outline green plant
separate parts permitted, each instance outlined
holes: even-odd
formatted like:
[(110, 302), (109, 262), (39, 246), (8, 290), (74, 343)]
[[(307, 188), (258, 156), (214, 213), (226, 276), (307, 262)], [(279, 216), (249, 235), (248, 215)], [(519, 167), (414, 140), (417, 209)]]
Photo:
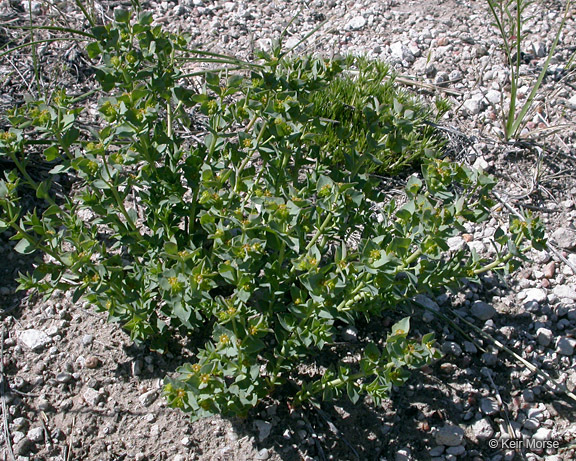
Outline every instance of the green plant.
[[(411, 338), (408, 317), (353, 346), (338, 344), (338, 328), (365, 319), (374, 324), (385, 315), (404, 316), (419, 306), (412, 301), (417, 294), (458, 286), (459, 282), (487, 271), (513, 269), (527, 240), (539, 246), (542, 232), (534, 222), (512, 221), (508, 234), (501, 228), (494, 234), (497, 255), (491, 263), (465, 250), (450, 252), (446, 240), (462, 230), (466, 221), (479, 222), (490, 217), (492, 178), (464, 167), (429, 157), (422, 163), (422, 179), (412, 176), (406, 186), (408, 202), (401, 206), (390, 200), (370, 173), (375, 158), (370, 147), (380, 144), (383, 127), (359, 116), (350, 136), (361, 136), (342, 151), (344, 165), (335, 163), (326, 140), (326, 121), (318, 117), (317, 96), (342, 76), (346, 61), (305, 58), (286, 59), (278, 48), (251, 64), (208, 55), (189, 58), (186, 37), (164, 33), (145, 13), (135, 22), (127, 11), (116, 10), (116, 23), (91, 29), (95, 39), (86, 49), (99, 63), (94, 69), (103, 94), (98, 103), (99, 122), (89, 130), (81, 120), (85, 109), (62, 91), (49, 101), (33, 100), (7, 116), (12, 127), (0, 134), (0, 154), (15, 165), (0, 183), (1, 229), (11, 229), (19, 253), (44, 252), (33, 273), (21, 276), (21, 289), (37, 289), (49, 296), (55, 290), (72, 290), (74, 301), (83, 297), (129, 331), (132, 337), (162, 351), (178, 335), (195, 347), (194, 363), (181, 366), (178, 376), (168, 379), (165, 390), (169, 402), (200, 417), (212, 413), (243, 414), (272, 392), (290, 382), (298, 386), (292, 397), (295, 403), (319, 397), (328, 399), (347, 394), (354, 402), (367, 393), (377, 404), (393, 386), (404, 382), (410, 370), (438, 357), (431, 334)], [(202, 73), (195, 86), (186, 84), (187, 75), (177, 65), (186, 58), (231, 64), (233, 69)], [(51, 184), (62, 174), (76, 179), (71, 194), (56, 195)], [(312, 360), (326, 360), (321, 377), (298, 374)], [(53, 167), (45, 178), (30, 174), (29, 168), (39, 157)], [(42, 204), (33, 210), (22, 209), (21, 196), (31, 189)], [(353, 362), (344, 359), (354, 346)], [(394, 162), (402, 162), (402, 151)]]
[(439, 110), (437, 114), (419, 102), (407, 92), (400, 91), (394, 82), (394, 77), (385, 63), (360, 57), (348, 57), (345, 62), (346, 72), (312, 95), (313, 111), (314, 115), (325, 120), (326, 128), (318, 142), (326, 145), (325, 151), (331, 155), (334, 162), (344, 164), (348, 152), (355, 149), (373, 155), (373, 162), (367, 169), (389, 175), (418, 165), (424, 158), (435, 156), (442, 145), (428, 122), (432, 119), (438, 120), (447, 110), (446, 104), (437, 103)]
[(517, 136), (526, 123), (526, 118), (539, 91), (548, 70), (551, 59), (553, 57), (571, 9), (571, 0), (567, 1), (563, 17), (539, 74), (522, 106), (518, 106), (518, 90), (521, 85), (520, 67), (522, 63), (522, 57), (523, 53), (522, 46), (526, 34), (522, 31), (525, 18), (525, 13), (528, 6), (533, 2), (529, 0), (487, 0), (490, 11), (494, 20), (494, 24), (502, 40), (502, 46), (510, 72), (510, 101), (507, 108), (503, 108), (503, 126), (504, 136), (507, 141)]

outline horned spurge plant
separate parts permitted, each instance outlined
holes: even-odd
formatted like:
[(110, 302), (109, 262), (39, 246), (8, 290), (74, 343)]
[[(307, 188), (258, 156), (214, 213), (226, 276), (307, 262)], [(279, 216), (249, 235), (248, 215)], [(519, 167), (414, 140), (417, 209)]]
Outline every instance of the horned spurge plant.
[[(49, 101), (30, 101), (7, 116), (12, 127), (0, 134), (0, 153), (15, 165), (0, 183), (1, 229), (11, 229), (19, 253), (43, 253), (33, 273), (21, 276), (21, 287), (50, 294), (56, 290), (73, 290), (73, 300), (84, 299), (129, 331), (133, 339), (163, 350), (175, 336), (188, 341), (196, 355), (166, 382), (165, 393), (170, 403), (199, 417), (214, 413), (241, 415), (288, 382), (298, 386), (291, 398), (294, 404), (313, 398), (329, 399), (346, 394), (354, 401), (367, 394), (378, 403), (391, 389), (405, 381), (409, 370), (438, 358), (432, 334), (410, 334), (410, 319), (400, 314), (418, 306), (411, 301), (416, 295), (450, 287), (488, 270), (511, 270), (526, 241), (541, 242), (538, 226), (516, 221), (495, 233), (496, 257), (489, 263), (474, 252), (449, 250), (446, 239), (464, 230), (464, 223), (482, 221), (490, 216), (492, 178), (462, 166), (423, 156), (422, 177), (412, 176), (406, 185), (407, 202), (399, 207), (370, 173), (378, 153), (388, 148), (387, 127), (415, 121), (420, 115), (398, 109), (401, 103), (419, 109), (402, 95), (389, 116), (377, 94), (357, 110), (350, 136), (363, 137), (344, 141), (337, 160), (331, 154), (335, 143), (325, 143), (327, 126), (337, 121), (346, 130), (346, 121), (317, 116), (326, 109), (320, 97), (355, 61), (283, 57), (278, 48), (239, 70), (207, 71), (191, 83), (177, 64), (187, 47), (186, 37), (164, 33), (146, 14), (134, 22), (129, 13), (119, 9), (114, 23), (93, 29), (94, 40), (86, 49), (93, 59), (102, 94), (95, 108), (99, 123), (91, 129), (83, 120), (85, 109), (61, 91)], [(350, 345), (343, 342), (338, 329), (366, 320), (375, 324), (386, 315), (400, 319), (395, 325)], [(36, 155), (53, 167), (43, 178), (29, 172)], [(67, 174), (74, 182), (68, 194), (56, 193), (52, 184)], [(32, 189), (41, 204), (33, 209), (21, 207), (21, 197)], [(319, 376), (299, 372), (314, 359), (323, 367)], [(403, 130), (395, 130), (393, 145), (402, 145)], [(394, 149), (397, 165), (403, 164), (404, 149)], [(418, 143), (411, 130), (409, 143)]]
[(571, 0), (567, 0), (563, 16), (549, 49), (548, 54), (535, 81), (531, 84), (531, 90), (523, 104), (519, 105), (518, 90), (522, 84), (521, 65), (526, 34), (523, 29), (526, 19), (526, 9), (535, 2), (528, 0), (487, 0), (490, 11), (494, 20), (494, 24), (502, 40), (501, 44), (510, 72), (510, 93), (508, 106), (503, 108), (503, 127), (504, 137), (507, 141), (517, 136), (527, 122), (527, 117), (548, 70), (551, 60), (554, 55), (565, 26), (566, 21), (573, 8)]

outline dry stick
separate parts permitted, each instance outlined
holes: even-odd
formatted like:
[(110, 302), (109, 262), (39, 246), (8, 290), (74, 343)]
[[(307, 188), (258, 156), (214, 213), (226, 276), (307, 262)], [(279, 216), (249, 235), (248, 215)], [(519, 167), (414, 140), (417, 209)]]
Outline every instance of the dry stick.
[[(576, 273), (576, 266), (566, 258), (553, 246), (550, 243), (546, 242), (546, 247), (551, 251), (561, 260), (572, 269), (573, 272)], [(497, 192), (493, 192), (498, 201), (503, 205), (511, 212), (516, 216), (523, 221), (525, 221), (524, 216), (520, 213), (500, 196)]]
[(45, 445), (48, 450), (51, 450), (53, 446), (53, 443), (51, 435), (48, 429), (48, 419), (45, 412), (43, 410), (41, 413), (41, 420), (42, 426), (44, 431)]
[(517, 439), (516, 433), (514, 429), (511, 424), (510, 419), (507, 408), (502, 399), (499, 391), (493, 380), (491, 371), (485, 374), (489, 379), (494, 390), (495, 391), (497, 400), (500, 406), (503, 410), (505, 418), (507, 428), (506, 428), (509, 434), (513, 439)]
[(302, 413), (302, 418), (304, 421), (308, 430), (310, 431), (310, 437), (312, 437), (315, 443), (318, 453), (319, 456), (322, 461), (327, 461), (323, 448), (320, 442), (317, 437), (313, 437), (313, 434), (316, 435), (314, 429), (311, 424), (307, 417), (303, 414)]
[(324, 420), (328, 424), (330, 431), (334, 433), (338, 437), (342, 440), (353, 453), (358, 460), (362, 459), (361, 458), (357, 451), (347, 439), (343, 435), (339, 429), (332, 423), (324, 412), (319, 408), (315, 405), (312, 406)]
[(73, 434), (75, 426), (76, 420), (76, 416), (74, 416), (72, 422), (72, 427), (71, 427), (69, 439), (67, 444), (64, 448), (63, 451), (63, 455), (64, 461), (70, 461), (71, 458), (72, 450)]
[(5, 329), (3, 326), (0, 336), (0, 398), (2, 401), (2, 407), (4, 436), (8, 453), (13, 461), (17, 461), (16, 460), (12, 447), (10, 433), (8, 425), (8, 416), (6, 402), (6, 398), (4, 386), (5, 382), (4, 365), (4, 339)]
[(562, 392), (576, 402), (576, 395), (570, 391), (564, 383), (559, 382), (546, 373), (535, 366), (493, 337), (472, 323), (467, 320), (453, 309), (449, 309), (451, 312), (467, 325), (473, 329), (484, 338), (494, 343), (497, 347), (513, 356), (516, 359), (526, 366), (531, 372), (535, 373), (547, 381), (553, 389)]

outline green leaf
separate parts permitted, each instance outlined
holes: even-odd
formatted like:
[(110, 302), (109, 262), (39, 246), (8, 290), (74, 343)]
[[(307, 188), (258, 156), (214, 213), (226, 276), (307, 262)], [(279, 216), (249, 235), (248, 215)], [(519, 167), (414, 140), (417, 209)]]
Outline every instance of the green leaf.
[(15, 251), (21, 254), (30, 254), (36, 251), (36, 247), (26, 239), (21, 239), (18, 243), (14, 248)]
[(164, 249), (167, 254), (172, 255), (176, 255), (178, 252), (178, 247), (177, 243), (169, 241), (164, 244)]
[(86, 46), (86, 50), (89, 57), (89, 58), (94, 59), (98, 57), (102, 52), (102, 50), (99, 43), (97, 42), (92, 42)]
[(121, 23), (129, 23), (131, 14), (130, 14), (129, 10), (128, 10), (121, 8), (115, 8), (114, 13), (114, 18), (116, 22)]
[(54, 160), (59, 157), (59, 151), (58, 147), (53, 145), (44, 150), (44, 155), (46, 159), (46, 161), (50, 162)]
[(152, 24), (153, 20), (153, 16), (152, 12), (148, 11), (146, 11), (141, 13), (138, 20), (139, 24), (144, 25), (148, 25)]
[(410, 328), (410, 317), (405, 317), (400, 321), (393, 325), (391, 329), (391, 334), (395, 336), (398, 335), (405, 335), (409, 332)]

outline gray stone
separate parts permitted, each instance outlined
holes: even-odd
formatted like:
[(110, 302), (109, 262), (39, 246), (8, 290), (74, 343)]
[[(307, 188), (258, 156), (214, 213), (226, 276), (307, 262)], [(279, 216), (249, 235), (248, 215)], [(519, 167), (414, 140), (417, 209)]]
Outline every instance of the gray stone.
[(456, 446), (460, 445), (463, 439), (464, 435), (464, 430), (458, 426), (446, 424), (438, 431), (435, 437), (435, 440), (438, 445), (451, 446)]
[(263, 420), (255, 420), (254, 425), (258, 432), (258, 436), (259, 442), (262, 442), (268, 438), (271, 432), (272, 428), (273, 427), (271, 423)]
[(429, 455), (432, 457), (437, 457), (443, 454), (445, 447), (443, 446), (436, 446), (430, 450)]
[(67, 372), (61, 372), (56, 376), (56, 380), (60, 383), (68, 383), (72, 381), (73, 379), (73, 377), (71, 373)]
[(489, 439), (493, 437), (494, 433), (494, 429), (493, 429), (491, 424), (489, 418), (484, 418), (477, 421), (471, 426), (472, 432), (478, 441), (484, 441)]
[(483, 110), (485, 106), (481, 96), (476, 95), (476, 96), (470, 98), (464, 101), (463, 106), (470, 114), (475, 115), (479, 114)]
[(37, 351), (42, 349), (51, 343), (50, 337), (44, 332), (40, 330), (34, 329), (30, 329), (18, 332), (17, 331), (17, 335), (19, 342), (28, 348), (34, 351)]
[(459, 456), (463, 455), (466, 451), (465, 447), (462, 445), (458, 445), (460, 446), (449, 447), (446, 451), (446, 453), (450, 455)]
[(553, 290), (553, 294), (557, 296), (558, 298), (563, 299), (567, 299), (576, 300), (576, 290), (572, 287), (574, 286), (564, 285), (557, 285)]
[(493, 367), (497, 364), (498, 360), (498, 355), (495, 353), (483, 353), (481, 357), (483, 362), (489, 367)]
[(352, 30), (359, 30), (363, 28), (366, 24), (366, 19), (362, 16), (357, 16), (353, 18), (345, 25), (345, 29)]
[(493, 415), (499, 412), (499, 405), (496, 399), (489, 397), (487, 398), (483, 398), (480, 403), (480, 408), (483, 414), (488, 415)]
[(542, 327), (538, 329), (536, 333), (536, 337), (537, 341), (541, 346), (546, 347), (552, 342), (553, 337), (553, 333), (551, 330)]
[(435, 301), (428, 297), (422, 294), (420, 294), (414, 297), (414, 301), (424, 306), (428, 309), (435, 310), (433, 311), (438, 311), (440, 310), (439, 306)]
[(532, 49), (535, 56), (539, 58), (546, 57), (547, 55), (547, 51), (546, 44), (543, 42), (539, 41), (532, 43)]
[(351, 326), (346, 326), (343, 330), (341, 334), (342, 340), (346, 342), (352, 342), (354, 343), (358, 341), (358, 331), (355, 327)]
[(15, 455), (19, 456), (23, 456), (27, 454), (34, 448), (34, 443), (27, 439), (28, 438), (24, 438), (15, 444), (13, 450)]
[(525, 402), (529, 403), (534, 402), (535, 398), (535, 396), (533, 390), (529, 389), (525, 389), (522, 393), (522, 398), (523, 398)]
[(570, 109), (575, 110), (576, 110), (576, 94), (569, 99), (567, 100), (567, 104)]
[(474, 343), (473, 343), (469, 341), (465, 341), (463, 342), (464, 350), (468, 353), (474, 354), (477, 352), (477, 348)]
[(462, 349), (460, 345), (455, 342), (451, 341), (447, 341), (443, 343), (442, 348), (442, 352), (445, 354), (451, 354), (457, 357), (461, 355), (462, 353)]
[(151, 390), (140, 395), (138, 398), (141, 404), (146, 407), (150, 406), (158, 397), (158, 395), (157, 391), (153, 390)]
[(88, 346), (92, 344), (94, 340), (94, 336), (90, 334), (87, 334), (82, 337), (82, 343), (84, 346)]
[(561, 227), (554, 231), (551, 237), (560, 248), (565, 249), (572, 249), (576, 248), (576, 230), (568, 228), (563, 228)]
[(192, 444), (192, 440), (190, 437), (186, 436), (180, 440), (180, 442), (181, 444), (186, 447), (190, 447)]
[(36, 427), (29, 430), (26, 436), (30, 441), (36, 443), (40, 442), (44, 440), (44, 429), (41, 427)]
[(570, 338), (564, 336), (559, 338), (556, 342), (556, 350), (558, 354), (566, 356), (571, 356), (574, 352), (574, 348), (576, 345), (576, 339)]
[(523, 427), (528, 430), (533, 431), (537, 430), (539, 428), (540, 424), (540, 423), (537, 419), (533, 418), (529, 418), (524, 422)]
[(482, 301), (477, 301), (472, 305), (471, 310), (472, 314), (477, 318), (484, 321), (491, 319), (496, 313), (494, 307)]

